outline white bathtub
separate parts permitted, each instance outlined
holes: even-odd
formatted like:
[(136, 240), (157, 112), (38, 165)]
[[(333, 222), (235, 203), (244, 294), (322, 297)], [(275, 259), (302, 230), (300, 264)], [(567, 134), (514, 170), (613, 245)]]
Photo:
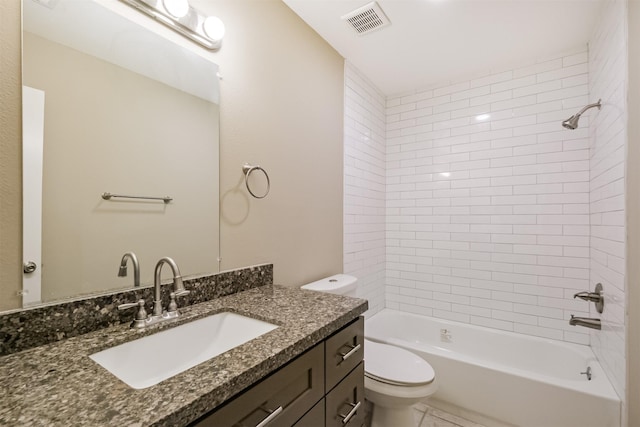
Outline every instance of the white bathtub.
[[(621, 402), (590, 348), (585, 346), (490, 329), (477, 326), (385, 309), (365, 322), (365, 336), (371, 340), (400, 346), (418, 354), (430, 363), (435, 371), (439, 389), (428, 402), (433, 405), (489, 426), (513, 425), (527, 427), (619, 427)], [(580, 373), (586, 371), (587, 366), (591, 367), (592, 377), (590, 381)]]

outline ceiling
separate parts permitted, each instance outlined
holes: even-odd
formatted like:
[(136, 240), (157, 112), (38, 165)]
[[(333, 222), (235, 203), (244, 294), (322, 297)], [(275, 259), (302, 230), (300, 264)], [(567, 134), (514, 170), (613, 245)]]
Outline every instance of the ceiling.
[(502, 70), (568, 51), (587, 44), (602, 4), (601, 0), (377, 0), (380, 6), (392, 24), (365, 35), (360, 36), (340, 17), (366, 4), (370, 0), (282, 0), (343, 56), (360, 70), (386, 95), (399, 94), (434, 84), (445, 83)]

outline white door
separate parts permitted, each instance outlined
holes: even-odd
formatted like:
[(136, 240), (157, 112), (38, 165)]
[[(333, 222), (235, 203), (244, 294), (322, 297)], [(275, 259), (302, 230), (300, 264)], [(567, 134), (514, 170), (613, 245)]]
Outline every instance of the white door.
[[(24, 264), (23, 285), (23, 306), (41, 302), (41, 257), (42, 247), (41, 243), (42, 229), (42, 187), (43, 165), (44, 119), (45, 92), (23, 85), (23, 260)], [(35, 265), (35, 271), (27, 272), (32, 270)]]

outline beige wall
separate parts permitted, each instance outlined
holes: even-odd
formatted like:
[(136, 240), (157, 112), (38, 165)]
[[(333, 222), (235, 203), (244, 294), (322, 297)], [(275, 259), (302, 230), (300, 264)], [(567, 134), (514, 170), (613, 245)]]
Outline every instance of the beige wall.
[[(120, 279), (116, 274), (122, 255), (132, 250), (140, 260), (142, 284), (153, 284), (154, 264), (165, 255), (176, 259), (183, 275), (218, 271), (218, 162), (219, 107), (215, 104), (116, 65), (26, 32), (23, 41), (23, 84), (45, 92), (45, 127), (43, 194), (42, 301), (46, 302), (79, 295), (132, 286), (132, 275)], [(99, 195), (106, 191), (118, 194), (170, 196), (175, 199), (167, 205), (160, 201), (102, 200)], [(171, 277), (171, 269), (163, 269), (163, 277)]]
[(21, 304), (21, 299), (16, 292), (20, 290), (22, 273), (21, 268), (22, 251), (21, 234), (21, 75), (20, 40), (21, 36), (20, 19), (20, 2), (16, 0), (0, 1), (0, 167), (0, 311), (17, 307)]
[(630, 0), (629, 5), (629, 71), (628, 110), (629, 117), (628, 138), (627, 195), (627, 252), (627, 310), (628, 314), (627, 337), (627, 392), (628, 426), (640, 426), (640, 364), (640, 264), (638, 260), (640, 256), (640, 169), (637, 164), (640, 157), (640, 123), (637, 119), (640, 115), (640, 0)]
[[(276, 283), (294, 286), (342, 271), (342, 195), (343, 59), (279, 0), (193, 0), (192, 4), (205, 12), (219, 16), (226, 24), (227, 32), (222, 49), (212, 56), (221, 67), (221, 136), (220, 167), (222, 270), (266, 262), (274, 262)], [(2, 156), (0, 160), (1, 209), (0, 230), (1, 253), (0, 275), (2, 294), (0, 309), (16, 308), (21, 300), (14, 296), (21, 282), (20, 181), (20, 8), (18, 0), (0, 1), (2, 71), (0, 78), (2, 100)], [(270, 173), (272, 189), (268, 197), (261, 200), (249, 198), (243, 186), (241, 167), (244, 162), (260, 164)]]
[[(294, 286), (342, 271), (342, 179), (343, 163), (342, 150), (343, 128), (343, 59), (314, 32), (279, 0), (221, 1), (195, 0), (191, 3), (204, 11), (219, 16), (225, 23), (227, 30), (222, 49), (215, 58), (221, 70), (221, 239), (222, 270), (264, 262), (274, 262), (275, 283)], [(267, 170), (271, 179), (271, 192), (265, 199), (257, 200), (249, 197), (242, 181), (241, 165), (245, 162), (259, 164)]]

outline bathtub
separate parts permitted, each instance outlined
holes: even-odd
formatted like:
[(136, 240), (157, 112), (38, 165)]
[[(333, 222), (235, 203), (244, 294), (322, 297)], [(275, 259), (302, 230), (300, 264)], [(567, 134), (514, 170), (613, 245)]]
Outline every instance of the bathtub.
[[(590, 348), (586, 346), (485, 328), (472, 325), (385, 309), (365, 321), (365, 337), (371, 340), (399, 346), (418, 354), (433, 366), (439, 386), (438, 391), (429, 399), (429, 404), (488, 426), (559, 427), (620, 427), (621, 402)], [(591, 381), (582, 373), (591, 367)]]

